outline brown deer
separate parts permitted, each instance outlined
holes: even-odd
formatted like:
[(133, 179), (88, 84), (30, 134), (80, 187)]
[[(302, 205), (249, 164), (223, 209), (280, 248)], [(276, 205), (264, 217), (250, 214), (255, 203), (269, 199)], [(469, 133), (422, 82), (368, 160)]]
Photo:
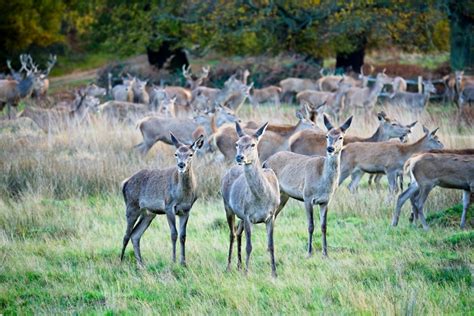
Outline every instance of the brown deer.
[[(137, 126), (140, 130), (144, 141), (135, 146), (141, 154), (146, 155), (151, 148), (156, 142), (161, 141), (167, 144), (173, 144), (168, 134), (171, 132), (177, 136), (182, 141), (187, 144), (191, 143), (193, 139), (192, 134), (200, 125), (204, 127), (208, 135), (212, 134), (211, 117), (203, 114), (193, 118), (172, 118), (157, 116), (149, 116), (144, 118), (137, 123)], [(230, 111), (216, 111), (214, 115), (215, 122), (219, 125), (228, 122), (234, 122), (240, 120)]]
[(411, 178), (411, 182), (407, 190), (400, 194), (398, 198), (392, 222), (392, 226), (397, 226), (402, 206), (410, 198), (413, 210), (410, 222), (419, 218), (425, 230), (429, 228), (426, 222), (423, 212), (424, 204), (431, 190), (437, 186), (444, 188), (463, 190), (463, 211), (460, 226), (462, 230), (465, 226), (466, 216), (474, 189), (474, 149), (466, 149), (462, 150), (441, 150), (424, 153), (411, 157), (405, 164), (405, 172), (409, 173)]
[(249, 97), (250, 103), (255, 107), (259, 105), (260, 103), (269, 102), (273, 102), (278, 108), (280, 105), (280, 95), (282, 91), (283, 90), (279, 87), (271, 85), (261, 89), (253, 89), (252, 93)]
[(296, 95), (297, 101), (301, 104), (305, 102), (309, 103), (313, 107), (317, 105), (325, 103), (326, 107), (326, 111), (336, 117), (343, 111), (344, 101), (344, 97), (351, 87), (351, 85), (342, 81), (344, 80), (341, 78), (338, 84), (338, 89), (334, 92), (319, 91), (305, 90)]
[(291, 78), (287, 78), (279, 82), (279, 84), (282, 89), (282, 92), (281, 90), (282, 95), (289, 93), (298, 93), (305, 90), (319, 90), (319, 88), (318, 83), (310, 79)]
[(171, 133), (170, 138), (175, 148), (176, 166), (161, 170), (156, 169), (152, 170), (145, 169), (136, 173), (122, 183), (122, 190), (126, 206), (127, 227), (123, 240), (123, 245), (121, 253), (121, 260), (123, 260), (126, 247), (131, 238), (134, 249), (135, 257), (139, 266), (144, 267), (140, 249), (140, 240), (143, 234), (157, 215), (166, 215), (171, 232), (172, 248), (172, 260), (176, 263), (176, 243), (178, 236), (178, 232), (176, 228), (176, 216), (180, 218), (179, 227), (179, 236), (181, 248), (180, 264), (186, 265), (185, 253), (186, 229), (191, 209), (197, 198), (197, 185), (192, 166), (192, 156), (203, 144), (203, 136), (198, 137), (191, 145), (184, 145)]
[(382, 90), (384, 85), (392, 83), (392, 79), (388, 77), (385, 73), (379, 73), (376, 78), (375, 84), (371, 87), (360, 88), (358, 87), (353, 87), (348, 91), (346, 96), (344, 105), (346, 109), (354, 110), (356, 108), (361, 107), (367, 110), (371, 110), (375, 105), (377, 101), (378, 96)]
[(195, 79), (194, 80), (191, 70), (191, 66), (189, 65), (187, 69), (185, 64), (182, 68), (183, 75), (186, 80), (187, 85), (188, 85), (191, 90), (192, 91), (201, 86), (204, 81), (205, 80), (206, 80), (209, 74), (210, 69), (209, 65), (208, 67), (202, 67), (202, 71), (200, 75)]
[[(268, 125), (265, 135), (261, 140), (258, 145), (259, 158), (263, 161), (278, 151), (287, 150), (289, 145), (288, 142), (292, 135), (301, 130), (315, 127), (315, 124), (309, 118), (309, 113), (306, 111), (306, 115), (299, 111), (296, 114), (298, 121), (296, 125), (278, 125), (272, 124)], [(235, 143), (238, 138), (238, 136), (232, 126), (226, 125), (218, 129), (214, 134), (211, 141), (215, 147), (219, 150), (227, 161), (232, 160), (236, 153)], [(254, 128), (245, 128), (245, 131), (250, 134), (255, 132)]]
[[(257, 147), (258, 143), (264, 134), (268, 124), (267, 122), (253, 134), (246, 134), (238, 123), (236, 123), (236, 131), (239, 137), (236, 143), (237, 150), (235, 159), (238, 164), (226, 172), (221, 182), (221, 188), (227, 220), (230, 232), (230, 238), (227, 269), (230, 270), (235, 237), (237, 234), (238, 262), (238, 268), (241, 268), (241, 243), (243, 230), (246, 235), (246, 274), (249, 268), (249, 261), (252, 250), (251, 233), (253, 224), (266, 223), (268, 247), (270, 253), (272, 276), (277, 277), (274, 253), (273, 231), (276, 210), (280, 202), (280, 192), (277, 178), (272, 170), (261, 167)], [(236, 231), (235, 220), (236, 215), (241, 220)]]
[[(365, 138), (347, 135), (345, 137), (345, 143), (364, 142), (376, 142), (385, 141), (394, 138), (402, 138), (406, 137), (416, 123), (416, 122), (406, 126), (393, 119), (389, 118), (383, 111), (377, 114), (379, 125), (376, 131), (372, 136)], [(290, 145), (289, 144), (290, 151), (305, 155), (318, 155), (325, 156), (326, 141), (325, 134), (314, 130), (304, 130), (293, 135), (289, 141)]]
[(334, 128), (325, 114), (324, 117), (324, 123), (328, 131), (326, 134), (326, 152), (325, 156), (316, 156), (310, 157), (286, 151), (277, 153), (269, 158), (263, 165), (272, 169), (277, 175), (280, 187), (280, 203), (276, 215), (280, 212), (287, 202), (290, 197), (304, 202), (308, 221), (308, 254), (312, 256), (312, 239), (314, 230), (313, 211), (313, 205), (320, 205), (320, 215), (322, 238), (322, 252), (323, 256), (327, 256), (327, 243), (326, 238), (328, 205), (330, 202), (338, 185), (340, 158), (345, 134), (352, 121), (352, 116), (347, 119), (339, 128)]
[(346, 145), (342, 153), (341, 164), (341, 172), (339, 181), (339, 185), (351, 174), (352, 180), (349, 186), (350, 191), (354, 192), (364, 172), (369, 173), (383, 173), (387, 175), (390, 191), (392, 193), (397, 191), (396, 178), (403, 173), (403, 165), (413, 154), (426, 151), (433, 149), (442, 149), (443, 145), (436, 136), (437, 128), (431, 132), (425, 127), (422, 127), (425, 135), (417, 141), (410, 144), (404, 144), (388, 141), (375, 143), (369, 142), (359, 142)]

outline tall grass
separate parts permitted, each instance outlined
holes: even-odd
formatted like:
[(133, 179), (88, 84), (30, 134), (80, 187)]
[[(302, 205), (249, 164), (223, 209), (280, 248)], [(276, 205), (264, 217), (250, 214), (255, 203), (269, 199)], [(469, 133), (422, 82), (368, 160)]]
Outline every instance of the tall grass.
[[(306, 259), (306, 221), (303, 205), (291, 201), (276, 221), (275, 239), (278, 279), (271, 279), (264, 228), (257, 225), (254, 233), (251, 269), (248, 277), (237, 271), (224, 273), (228, 243), (228, 230), (219, 193), (220, 178), (229, 166), (211, 161), (212, 157), (196, 157), (194, 164), (200, 186), (200, 197), (192, 211), (188, 228), (187, 269), (172, 264), (169, 232), (165, 219), (158, 216), (142, 240), (142, 250), (147, 266), (144, 271), (137, 270), (131, 249), (127, 250), (126, 261), (121, 265), (118, 258), (125, 226), (124, 205), (120, 190), (121, 181), (142, 168), (162, 168), (174, 164), (173, 147), (157, 144), (146, 157), (140, 157), (133, 148), (142, 138), (133, 125), (107, 125), (100, 118), (91, 124), (49, 135), (44, 134), (25, 123), (1, 123), (0, 132), (0, 313), (89, 313), (218, 314), (321, 313), (338, 314), (361, 313), (412, 314), (468, 314), (474, 309), (473, 282), (474, 239), (471, 215), (466, 233), (458, 230), (460, 207), (450, 208), (461, 200), (461, 192), (435, 189), (426, 204), (432, 229), (427, 232), (408, 224), (408, 208), (404, 209), (399, 228), (388, 227), (395, 201), (383, 190), (379, 192), (362, 184), (357, 194), (352, 194), (343, 186), (339, 188), (329, 210), (328, 232), (329, 258), (323, 260), (319, 254)], [(407, 124), (417, 119), (431, 128), (440, 127), (439, 136), (447, 148), (474, 147), (473, 131), (452, 127), (450, 111), (418, 116), (394, 111), (388, 114)], [(261, 121), (294, 122), (294, 107), (284, 106), (278, 110), (266, 106), (252, 112), (247, 106), (242, 111), (243, 118)], [(356, 115), (350, 134), (368, 136), (376, 129), (376, 117)], [(315, 251), (321, 248), (320, 235), (316, 229)], [(413, 141), (422, 135), (419, 125), (412, 136)]]

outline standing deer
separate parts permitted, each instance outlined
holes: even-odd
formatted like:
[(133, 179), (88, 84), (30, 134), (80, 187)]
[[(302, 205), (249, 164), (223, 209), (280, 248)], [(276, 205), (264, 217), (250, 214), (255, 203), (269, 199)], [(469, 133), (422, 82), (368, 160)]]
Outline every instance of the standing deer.
[(407, 190), (400, 194), (398, 198), (392, 222), (392, 226), (397, 226), (402, 206), (410, 198), (413, 210), (410, 221), (415, 220), (419, 217), (425, 231), (429, 228), (426, 222), (423, 212), (424, 204), (431, 190), (437, 186), (444, 188), (463, 190), (463, 211), (460, 226), (462, 230), (465, 226), (467, 211), (471, 202), (471, 197), (474, 192), (474, 149), (467, 149), (465, 150), (440, 150), (416, 155), (409, 159), (405, 164), (405, 172), (409, 172), (411, 178), (411, 182)]
[(146, 89), (147, 81), (143, 81), (137, 78), (134, 78), (132, 86), (133, 96), (133, 102), (148, 105), (150, 102), (150, 98), (148, 93)]
[(133, 87), (135, 83), (135, 79), (130, 79), (122, 78), (123, 82), (123, 84), (119, 84), (114, 86), (112, 89), (112, 96), (115, 101), (133, 102), (134, 95), (133, 92)]
[(391, 79), (383, 73), (379, 73), (376, 78), (375, 84), (371, 87), (360, 88), (354, 87), (348, 90), (345, 100), (345, 108), (350, 109), (361, 107), (369, 110), (373, 109), (377, 101), (378, 96), (382, 90), (385, 84), (391, 83)]
[(280, 95), (282, 91), (283, 90), (279, 87), (271, 85), (261, 89), (253, 89), (252, 93), (249, 97), (249, 99), (251, 103), (254, 107), (257, 107), (260, 103), (269, 102), (273, 102), (278, 108), (280, 105)]
[(1, 112), (6, 104), (7, 106), (7, 115), (10, 120), (11, 118), (11, 106), (17, 107), (21, 99), (28, 97), (32, 94), (34, 87), (38, 85), (40, 81), (39, 76), (34, 70), (34, 65), (31, 64), (29, 68), (27, 63), (29, 59), (27, 57), (23, 57), (22, 62), (22, 67), (20, 71), (24, 69), (26, 74), (19, 80), (14, 80), (8, 79), (0, 80), (0, 110)]
[(397, 92), (393, 93), (390, 97), (386, 99), (386, 104), (393, 106), (400, 106), (412, 111), (416, 111), (421, 112), (427, 105), (429, 101), (430, 94), (436, 92), (436, 88), (434, 86), (431, 81), (423, 81), (423, 93), (405, 92)]
[(40, 72), (38, 84), (34, 87), (32, 95), (34, 97), (42, 97), (46, 96), (50, 84), (48, 76), (57, 61), (57, 56), (55, 55), (50, 54), (46, 69)]
[(200, 75), (195, 79), (194, 79), (190, 70), (191, 70), (191, 66), (189, 65), (187, 69), (185, 64), (182, 68), (183, 75), (186, 80), (187, 85), (188, 85), (191, 90), (192, 91), (201, 86), (203, 82), (207, 79), (208, 75), (209, 75), (210, 67), (202, 67), (202, 71)]
[[(274, 249), (273, 232), (276, 210), (280, 202), (280, 192), (277, 178), (275, 174), (272, 170), (266, 168), (262, 168), (259, 160), (257, 147), (258, 143), (265, 131), (268, 123), (259, 128), (254, 134), (249, 135), (244, 132), (239, 124), (236, 121), (236, 131), (239, 137), (238, 141), (236, 142), (237, 152), (235, 159), (239, 165), (235, 166), (228, 170), (222, 179), (221, 184), (221, 188), (227, 220), (230, 232), (230, 238), (227, 269), (229, 270), (231, 266), (232, 255), (234, 240), (237, 233), (238, 263), (238, 268), (241, 268), (241, 242), (243, 230), (246, 235), (246, 272), (248, 272), (249, 266), (249, 261), (252, 250), (251, 233), (253, 224), (265, 223), (267, 232), (268, 250), (270, 253), (272, 276), (277, 277), (274, 253)], [(236, 231), (235, 228), (235, 215), (241, 220)]]
[(277, 153), (268, 159), (263, 166), (273, 169), (278, 179), (280, 187), (280, 203), (276, 215), (282, 210), (290, 197), (304, 202), (308, 221), (308, 254), (312, 256), (312, 239), (314, 230), (313, 211), (313, 205), (320, 205), (320, 217), (322, 237), (322, 252), (323, 256), (327, 257), (327, 243), (326, 238), (328, 206), (338, 185), (340, 159), (345, 133), (350, 126), (352, 121), (352, 116), (347, 119), (339, 128), (334, 128), (325, 114), (324, 116), (324, 123), (328, 131), (326, 135), (326, 152), (325, 156), (316, 156), (310, 157), (285, 151)]
[[(365, 138), (347, 135), (346, 135), (344, 140), (345, 144), (357, 142), (379, 142), (388, 140), (392, 138), (402, 138), (406, 137), (410, 130), (416, 123), (416, 122), (406, 126), (393, 119), (389, 118), (383, 111), (377, 114), (379, 125), (377, 129), (372, 136)], [(325, 134), (314, 130), (305, 130), (294, 134), (289, 141), (289, 149), (293, 152), (305, 155), (317, 155), (324, 156), (326, 149), (326, 141)]]
[(350, 191), (354, 192), (364, 172), (369, 173), (382, 173), (386, 174), (388, 179), (390, 192), (393, 193), (397, 191), (396, 178), (403, 173), (403, 167), (405, 162), (414, 154), (435, 149), (442, 149), (443, 145), (436, 136), (437, 128), (431, 132), (425, 127), (422, 127), (425, 135), (416, 142), (409, 144), (402, 144), (390, 141), (374, 143), (362, 142), (352, 143), (345, 146), (342, 156), (341, 171), (339, 185), (351, 174), (352, 180), (349, 186)]
[(157, 215), (166, 215), (171, 232), (172, 250), (172, 260), (176, 263), (176, 243), (178, 236), (178, 232), (176, 228), (176, 216), (180, 218), (179, 227), (179, 236), (181, 248), (180, 264), (186, 266), (185, 251), (186, 229), (191, 209), (197, 198), (197, 185), (192, 166), (192, 156), (203, 144), (203, 136), (198, 137), (191, 145), (186, 145), (180, 142), (174, 135), (169, 134), (175, 148), (176, 166), (161, 170), (157, 169), (151, 170), (145, 169), (136, 173), (122, 183), (122, 190), (126, 206), (127, 227), (123, 240), (123, 245), (121, 253), (121, 260), (123, 260), (126, 247), (131, 238), (136, 260), (140, 267), (144, 266), (140, 248), (140, 240), (143, 234)]

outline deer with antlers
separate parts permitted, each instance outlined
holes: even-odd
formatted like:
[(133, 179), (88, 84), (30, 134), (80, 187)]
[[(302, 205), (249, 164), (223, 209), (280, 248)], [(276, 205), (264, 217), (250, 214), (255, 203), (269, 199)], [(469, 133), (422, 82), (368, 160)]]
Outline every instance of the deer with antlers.
[(191, 66), (189, 65), (187, 69), (185, 64), (184, 66), (183, 64), (182, 71), (182, 72), (187, 84), (191, 90), (192, 91), (197, 88), (201, 86), (203, 83), (208, 77), (210, 71), (210, 67), (209, 66), (205, 67), (202, 67), (202, 70), (200, 75), (195, 79), (194, 80), (191, 70)]

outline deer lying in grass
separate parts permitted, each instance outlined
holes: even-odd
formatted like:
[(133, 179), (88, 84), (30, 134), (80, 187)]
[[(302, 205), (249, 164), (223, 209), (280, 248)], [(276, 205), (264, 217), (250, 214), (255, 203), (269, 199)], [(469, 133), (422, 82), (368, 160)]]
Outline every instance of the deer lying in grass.
[(421, 112), (427, 105), (429, 101), (430, 94), (436, 92), (436, 89), (433, 84), (429, 81), (423, 81), (423, 93), (403, 92), (397, 92), (393, 93), (390, 97), (386, 99), (386, 104), (393, 106), (400, 106), (410, 110), (415, 111)]
[[(211, 117), (207, 115), (200, 115), (195, 118), (169, 118), (158, 116), (149, 116), (144, 118), (137, 123), (137, 126), (140, 130), (144, 141), (135, 146), (141, 154), (146, 155), (153, 145), (157, 142), (161, 141), (167, 144), (172, 144), (169, 134), (171, 132), (177, 136), (182, 141), (187, 144), (191, 143), (193, 139), (192, 134), (200, 125), (205, 128), (207, 136), (212, 134)], [(213, 114), (215, 122), (218, 127), (227, 122), (234, 122), (239, 120), (231, 110), (226, 111), (217, 111)]]
[(376, 78), (375, 84), (371, 87), (359, 88), (353, 87), (347, 92), (345, 100), (344, 105), (346, 109), (354, 109), (358, 107), (361, 107), (367, 110), (371, 110), (375, 105), (377, 101), (378, 96), (382, 90), (384, 85), (392, 82), (391, 78), (390, 78), (383, 73), (379, 73)]
[(313, 206), (316, 204), (320, 206), (320, 215), (322, 238), (322, 250), (323, 256), (327, 256), (327, 245), (326, 236), (327, 216), (328, 206), (338, 185), (340, 159), (345, 133), (350, 126), (352, 121), (352, 116), (347, 119), (339, 128), (334, 128), (325, 114), (324, 116), (324, 123), (328, 131), (326, 135), (326, 152), (325, 156), (316, 156), (310, 157), (285, 151), (277, 153), (269, 158), (264, 164), (264, 166), (273, 169), (277, 176), (280, 188), (280, 203), (276, 215), (280, 212), (287, 202), (290, 197), (304, 202), (308, 221), (308, 254), (312, 256), (312, 239), (314, 230), (313, 211)]
[(127, 102), (121, 101), (113, 101), (108, 101), (100, 105), (98, 111), (100, 115), (106, 118), (110, 122), (114, 122), (116, 121), (121, 122), (125, 122), (127, 121), (132, 122), (138, 118), (141, 118), (145, 116), (150, 114), (151, 112), (148, 106), (144, 104)]
[[(301, 130), (314, 128), (315, 124), (309, 118), (309, 112), (305, 115), (298, 110), (296, 114), (298, 121), (296, 125), (276, 125), (272, 124), (268, 125), (266, 133), (258, 144), (259, 158), (263, 161), (278, 151), (287, 150), (289, 145), (288, 142), (291, 136)], [(225, 125), (217, 130), (212, 137), (211, 144), (219, 150), (227, 161), (231, 161), (235, 157), (236, 153), (235, 142), (237, 141), (238, 137), (233, 126)], [(255, 132), (254, 128), (248, 127), (244, 129), (246, 133), (251, 134)]]
[[(243, 230), (246, 235), (246, 272), (248, 272), (249, 266), (249, 261), (252, 250), (251, 233), (252, 225), (265, 222), (267, 231), (268, 249), (270, 253), (272, 274), (273, 278), (277, 276), (274, 254), (273, 232), (276, 210), (280, 202), (280, 192), (277, 178), (272, 170), (261, 167), (257, 147), (267, 127), (268, 123), (259, 128), (254, 134), (247, 135), (238, 123), (236, 123), (236, 131), (239, 137), (236, 143), (237, 151), (235, 159), (239, 165), (235, 166), (228, 170), (222, 179), (221, 184), (221, 188), (227, 220), (230, 232), (230, 238), (227, 269), (230, 270), (232, 257), (233, 245), (237, 233), (238, 263), (238, 268), (241, 268), (241, 242)], [(236, 233), (235, 224), (235, 215), (241, 220)]]
[(402, 206), (410, 198), (413, 210), (410, 222), (419, 218), (425, 230), (429, 228), (426, 222), (423, 212), (424, 204), (431, 190), (437, 186), (444, 188), (463, 190), (463, 211), (460, 226), (462, 230), (465, 226), (467, 211), (471, 202), (471, 197), (474, 192), (474, 149), (467, 149), (463, 150), (439, 150), (412, 156), (405, 164), (405, 172), (409, 172), (411, 179), (411, 183), (407, 190), (400, 194), (398, 198), (392, 222), (392, 226), (397, 226)]
[(283, 95), (287, 93), (298, 93), (305, 90), (319, 90), (319, 88), (318, 83), (310, 79), (291, 78), (287, 78), (279, 82), (279, 84), (282, 89), (281, 91), (282, 95)]
[(179, 227), (179, 236), (181, 248), (180, 264), (186, 265), (185, 253), (186, 231), (187, 224), (191, 209), (197, 198), (197, 185), (192, 166), (192, 155), (203, 145), (203, 136), (198, 137), (191, 145), (184, 145), (171, 133), (170, 138), (175, 147), (176, 166), (161, 170), (141, 170), (123, 182), (122, 189), (126, 207), (127, 228), (123, 239), (123, 245), (121, 253), (121, 260), (123, 260), (126, 247), (131, 238), (136, 260), (140, 267), (144, 266), (140, 248), (140, 240), (143, 234), (157, 215), (166, 215), (171, 232), (172, 248), (172, 260), (176, 263), (176, 243), (178, 236), (178, 232), (176, 228), (176, 216), (180, 218)]
[[(379, 142), (388, 140), (392, 138), (402, 138), (406, 137), (410, 130), (416, 123), (416, 122), (406, 126), (393, 119), (389, 118), (384, 112), (379, 112), (377, 116), (380, 125), (372, 136), (365, 138), (347, 135), (344, 140), (346, 144), (357, 142)], [(317, 155), (324, 156), (326, 149), (326, 141), (325, 134), (314, 130), (304, 130), (293, 135), (289, 142), (290, 151), (300, 154), (307, 155)]]
[(273, 102), (278, 108), (280, 105), (280, 95), (282, 91), (282, 88), (275, 86), (272, 85), (261, 89), (253, 89), (252, 93), (249, 97), (250, 103), (255, 107), (262, 103), (269, 102)]
[(75, 107), (73, 110), (63, 109), (49, 109), (37, 108), (28, 106), (20, 113), (19, 117), (27, 117), (33, 120), (40, 128), (46, 132), (48, 132), (66, 128), (72, 126), (78, 125), (87, 119), (88, 114), (90, 110), (95, 110), (99, 103), (98, 99), (94, 98), (89, 98), (83, 91), (79, 91), (79, 98), (75, 100)]
[(444, 147), (436, 135), (438, 128), (430, 132), (426, 127), (422, 127), (425, 135), (416, 142), (409, 144), (402, 144), (390, 141), (374, 143), (366, 142), (360, 142), (348, 144), (344, 149), (342, 155), (341, 172), (339, 182), (340, 185), (350, 174), (353, 179), (349, 185), (349, 191), (354, 192), (364, 172), (369, 173), (382, 173), (386, 174), (388, 179), (390, 192), (392, 193), (397, 191), (396, 178), (403, 174), (403, 165), (414, 154), (435, 149), (440, 149)]

